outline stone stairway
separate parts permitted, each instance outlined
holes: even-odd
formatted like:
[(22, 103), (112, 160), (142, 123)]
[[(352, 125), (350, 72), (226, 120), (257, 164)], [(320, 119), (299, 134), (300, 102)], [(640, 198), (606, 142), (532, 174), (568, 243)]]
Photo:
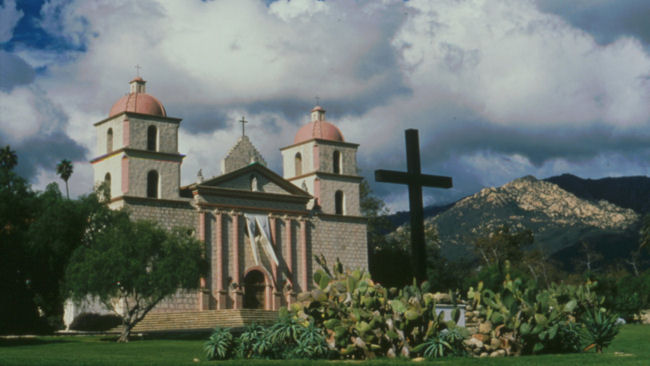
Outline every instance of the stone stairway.
[[(150, 313), (141, 321), (136, 325), (132, 331), (134, 333), (167, 332), (190, 331), (205, 331), (210, 330), (218, 326), (234, 328), (243, 327), (252, 323), (263, 324), (270, 324), (276, 321), (278, 317), (278, 311), (250, 309), (225, 309), (223, 310), (193, 311), (189, 312), (172, 312)], [(116, 332), (122, 330), (118, 327), (110, 330)]]

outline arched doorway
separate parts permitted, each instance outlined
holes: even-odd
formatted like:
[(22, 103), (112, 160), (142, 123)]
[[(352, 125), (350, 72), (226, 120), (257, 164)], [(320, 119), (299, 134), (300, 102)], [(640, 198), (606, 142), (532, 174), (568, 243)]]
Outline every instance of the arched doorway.
[(258, 270), (252, 270), (247, 273), (244, 279), (244, 302), (243, 307), (249, 309), (265, 309), (266, 286), (264, 274)]

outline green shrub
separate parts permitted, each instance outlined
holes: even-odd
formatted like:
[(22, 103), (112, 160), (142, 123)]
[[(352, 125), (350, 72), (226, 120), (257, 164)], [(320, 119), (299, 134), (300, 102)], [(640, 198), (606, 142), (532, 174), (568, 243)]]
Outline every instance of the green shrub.
[(646, 309), (650, 307), (650, 270), (648, 270), (638, 276), (628, 275), (617, 278), (607, 275), (595, 277), (597, 282), (596, 291), (605, 298), (604, 300), (603, 307), (610, 309), (628, 322), (639, 321), (642, 310)]
[(83, 313), (82, 313), (75, 318), (69, 327), (71, 330), (86, 331), (105, 331), (116, 327), (122, 324), (122, 319), (120, 316), (112, 314)]
[(205, 343), (203, 348), (206, 354), (207, 360), (223, 360), (231, 358), (233, 351), (233, 337), (228, 328), (217, 327)]

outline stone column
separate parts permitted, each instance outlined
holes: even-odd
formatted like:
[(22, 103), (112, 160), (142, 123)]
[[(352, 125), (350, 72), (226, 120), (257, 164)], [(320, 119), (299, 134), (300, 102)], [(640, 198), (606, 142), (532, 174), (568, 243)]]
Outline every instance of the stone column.
[(214, 232), (215, 238), (213, 241), (214, 245), (213, 255), (215, 256), (216, 262), (214, 267), (213, 278), (214, 287), (215, 291), (214, 296), (217, 303), (217, 309), (227, 309), (227, 291), (224, 291), (224, 287), (223, 287), (225, 275), (223, 265), (224, 261), (223, 254), (223, 214), (221, 211), (215, 210), (214, 214), (215, 216), (215, 228)]
[[(204, 277), (200, 277), (199, 302), (199, 310), (209, 310), (210, 306), (210, 291), (207, 286), (207, 279)], [(199, 228), (198, 232), (199, 240), (204, 244), (204, 249), (202, 255), (205, 259), (206, 253), (206, 228), (207, 212), (203, 211), (199, 211)]]
[[(279, 287), (278, 268), (279, 262), (278, 265), (271, 263), (272, 271), (272, 279), (273, 283), (272, 290), (272, 310), (278, 310), (281, 305), (281, 290)], [(272, 246), (279, 261), (282, 257), (281, 252), (277, 249), (281, 247), (278, 243), (277, 236), (277, 221), (275, 217), (271, 216), (269, 220), (270, 222)]]
[(291, 227), (292, 223), (292, 219), (284, 215), (285, 229), (285, 248), (287, 255), (286, 259), (288, 275), (289, 275), (287, 288), (286, 299), (288, 306), (292, 304), (295, 300), (295, 279), (293, 267), (293, 257), (292, 232)]
[(237, 309), (241, 309), (243, 306), (243, 295), (241, 279), (240, 274), (240, 261), (239, 236), (240, 230), (239, 217), (239, 213), (233, 211), (231, 214), (232, 216), (232, 227), (233, 233), (232, 237), (233, 259), (233, 281), (236, 285), (234, 291), (233, 308)]
[(301, 281), (301, 289), (304, 293), (304, 291), (308, 291), (309, 287), (308, 278), (308, 267), (307, 244), (307, 223), (305, 218), (301, 216), (300, 221), (300, 235), (301, 259), (302, 266)]

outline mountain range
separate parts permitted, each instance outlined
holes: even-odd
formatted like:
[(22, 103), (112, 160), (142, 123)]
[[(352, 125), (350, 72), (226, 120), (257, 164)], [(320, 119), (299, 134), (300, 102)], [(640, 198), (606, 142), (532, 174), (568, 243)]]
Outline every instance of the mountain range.
[[(485, 188), (450, 205), (425, 208), (425, 225), (437, 227), (443, 255), (451, 260), (475, 256), (471, 247), (477, 238), (487, 235), (499, 226), (508, 225), (514, 229), (531, 229), (535, 239), (533, 246), (559, 262), (568, 270), (572, 270), (583, 242), (587, 243), (596, 251), (609, 260), (624, 258), (638, 246), (638, 233), (641, 217), (650, 211), (650, 177), (605, 178), (596, 180), (584, 179), (568, 174), (540, 180), (529, 176), (516, 179), (500, 187)], [(392, 216), (393, 223), (401, 224), (408, 220), (408, 213)]]

